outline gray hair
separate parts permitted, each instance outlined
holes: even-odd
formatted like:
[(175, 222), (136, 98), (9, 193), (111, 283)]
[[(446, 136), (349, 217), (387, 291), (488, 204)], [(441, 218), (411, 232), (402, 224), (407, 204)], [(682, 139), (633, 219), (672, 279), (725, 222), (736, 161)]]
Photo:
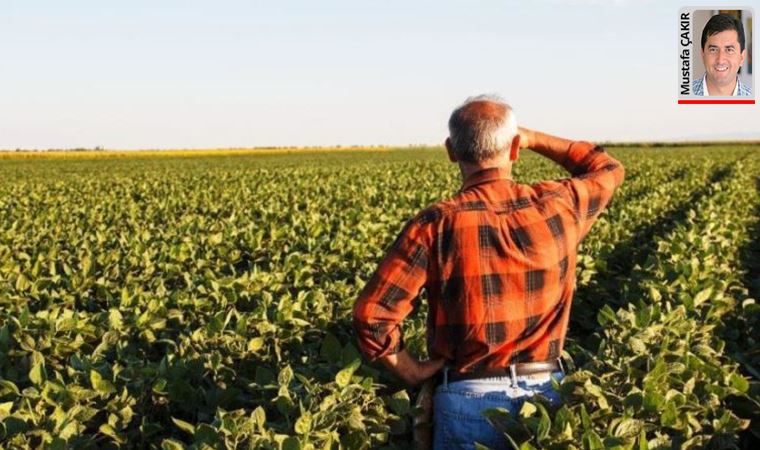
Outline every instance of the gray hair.
[[(451, 144), (455, 155), (460, 160), (475, 163), (491, 159), (508, 150), (513, 139), (518, 133), (516, 117), (511, 108), (501, 97), (494, 95), (480, 95), (467, 99), (463, 104), (453, 111), (448, 123)], [(488, 103), (492, 104), (489, 111), (478, 111), (471, 106), (475, 103)]]

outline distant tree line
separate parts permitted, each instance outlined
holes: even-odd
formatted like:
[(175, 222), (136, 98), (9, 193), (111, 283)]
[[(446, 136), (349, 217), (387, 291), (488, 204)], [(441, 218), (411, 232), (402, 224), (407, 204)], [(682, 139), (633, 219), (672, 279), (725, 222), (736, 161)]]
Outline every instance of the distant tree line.
[(95, 146), (97, 147), (89, 148), (81, 147), (66, 149), (58, 149), (54, 148), (42, 149), (26, 149), (16, 148), (14, 152), (23, 152), (27, 153), (32, 152), (84, 152), (103, 151), (106, 149), (101, 146)]

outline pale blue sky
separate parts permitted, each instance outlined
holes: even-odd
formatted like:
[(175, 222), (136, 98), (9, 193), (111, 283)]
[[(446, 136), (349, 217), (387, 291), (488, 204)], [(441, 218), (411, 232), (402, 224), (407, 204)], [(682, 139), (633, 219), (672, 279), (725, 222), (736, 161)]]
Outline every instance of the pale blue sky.
[(493, 1), (125, 1), (121, 2), (0, 0), (0, 148), (58, 148), (104, 146), (110, 148), (181, 148), (259, 146), (441, 143), (447, 134), (446, 121), (451, 110), (468, 96), (489, 91), (500, 94), (513, 106), (521, 124), (574, 138), (601, 140), (649, 140), (760, 137), (760, 105), (677, 105), (676, 31), (679, 7), (706, 2), (638, 1), (557, 1), (519, 2)]

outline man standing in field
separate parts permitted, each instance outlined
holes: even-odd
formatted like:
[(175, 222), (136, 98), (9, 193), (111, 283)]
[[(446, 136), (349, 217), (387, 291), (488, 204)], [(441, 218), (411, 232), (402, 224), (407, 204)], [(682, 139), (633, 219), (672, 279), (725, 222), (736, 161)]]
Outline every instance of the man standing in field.
[[(481, 96), (469, 99), (451, 114), (446, 148), (451, 161), (458, 163), (464, 183), (456, 196), (425, 209), (408, 222), (356, 302), (353, 319), (361, 350), (370, 361), (378, 360), (410, 385), (417, 386), (443, 369), (443, 382), (437, 386), (434, 401), (434, 448), (472, 448), (475, 441), (497, 448), (507, 445), (503, 437), (480, 413), (486, 408), (501, 407), (516, 412), (526, 398), (538, 393), (556, 402), (559, 396), (551, 387), (550, 377), (561, 378), (564, 373), (559, 359), (567, 329), (574, 284), (577, 247), (621, 183), (624, 173), (622, 165), (599, 147), (586, 142), (571, 141), (518, 127), (511, 107), (496, 97)], [(511, 179), (511, 169), (521, 148), (529, 148), (566, 168), (574, 178), (523, 185)], [(404, 348), (401, 325), (422, 287), (428, 292), (427, 342), (430, 359), (422, 362)]]

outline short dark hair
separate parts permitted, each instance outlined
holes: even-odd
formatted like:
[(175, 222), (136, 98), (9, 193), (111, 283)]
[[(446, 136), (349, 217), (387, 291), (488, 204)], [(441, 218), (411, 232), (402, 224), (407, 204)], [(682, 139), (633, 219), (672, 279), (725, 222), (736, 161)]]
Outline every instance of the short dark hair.
[(706, 24), (702, 32), (701, 41), (701, 47), (703, 51), (708, 37), (727, 30), (735, 30), (737, 33), (740, 46), (740, 51), (744, 51), (745, 47), (745, 38), (743, 26), (740, 20), (733, 16), (725, 14), (719, 14), (713, 16)]

